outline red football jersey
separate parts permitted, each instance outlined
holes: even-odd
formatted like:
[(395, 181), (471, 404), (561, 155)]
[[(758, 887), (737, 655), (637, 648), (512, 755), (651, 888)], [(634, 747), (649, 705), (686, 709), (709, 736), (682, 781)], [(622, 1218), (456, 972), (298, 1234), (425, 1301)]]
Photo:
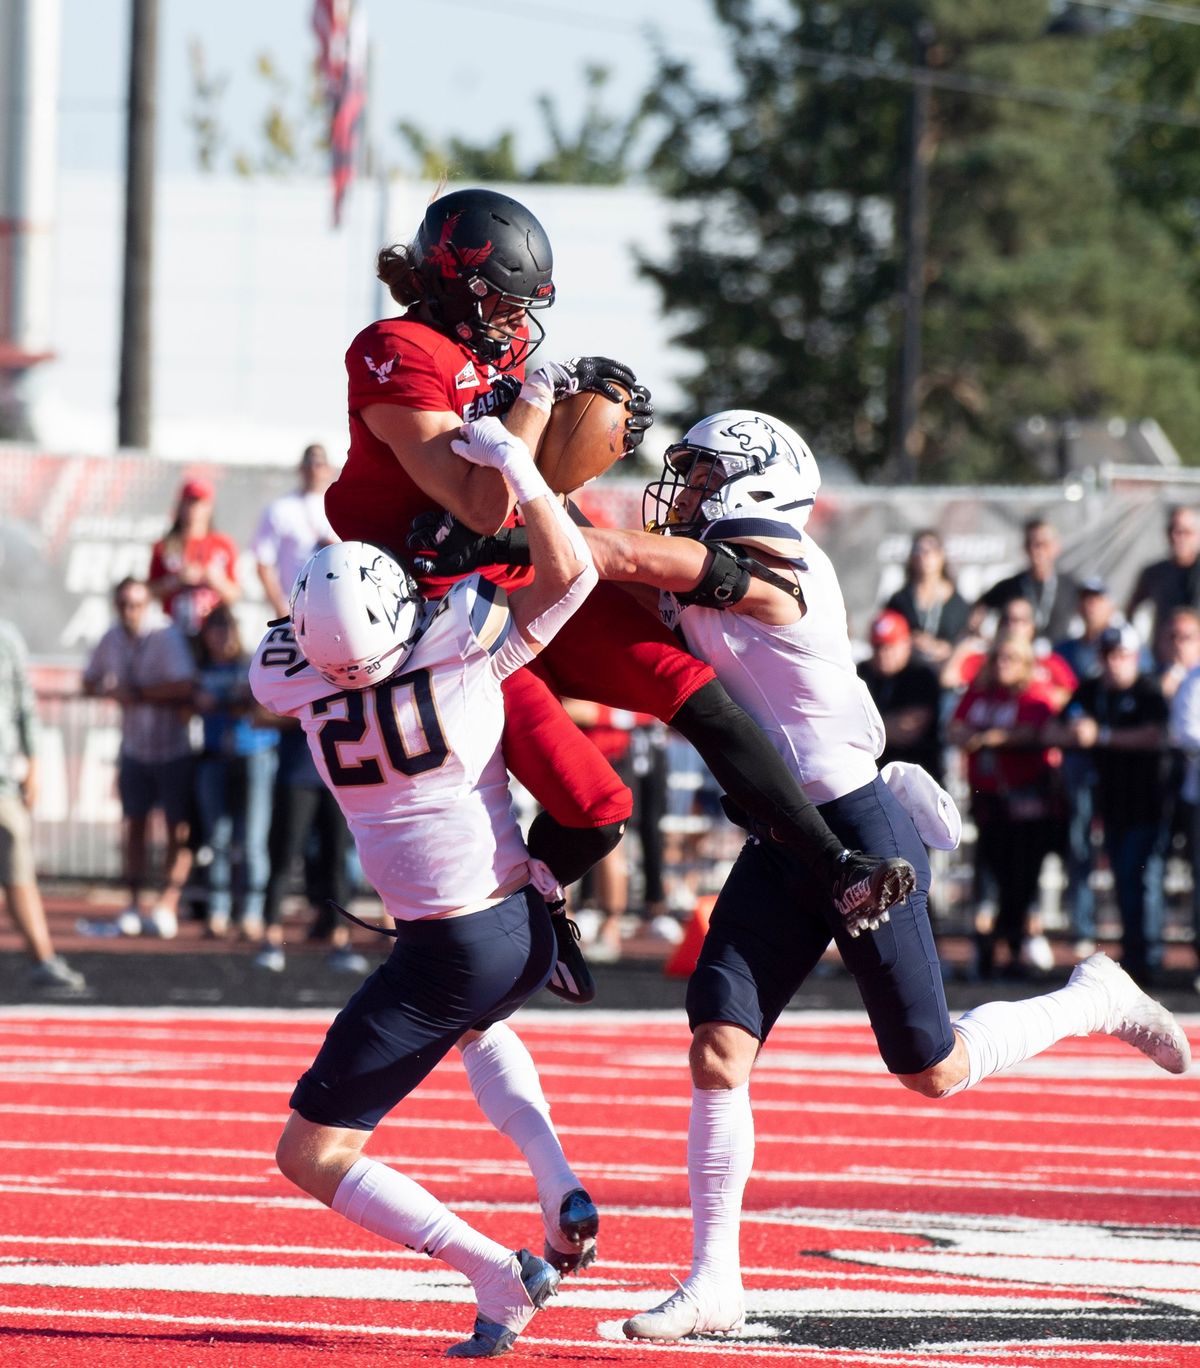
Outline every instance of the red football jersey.
[[(326, 512), (334, 529), (342, 539), (362, 540), (381, 545), (404, 558), (409, 558), (406, 541), (413, 519), (421, 513), (442, 510), (407, 474), (388, 445), (374, 436), (361, 417), (362, 410), (374, 403), (389, 403), (420, 411), (457, 413), (466, 421), (492, 413), (497, 401), (490, 388), (500, 372), (475, 358), (468, 348), (428, 325), (406, 317), (376, 321), (355, 337), (345, 355), (348, 378), (350, 444), (346, 464), (325, 495)], [(480, 573), (508, 589), (529, 582), (531, 570), (491, 567)], [(438, 598), (455, 579), (435, 576), (421, 581), (422, 591)], [(523, 367), (508, 372), (520, 380)]]
[[(148, 578), (151, 582), (180, 572), (185, 564), (219, 570), (226, 577), (237, 584), (237, 548), (231, 537), (216, 531), (211, 531), (201, 537), (191, 537), (181, 544), (166, 537), (153, 545)], [(221, 602), (220, 593), (205, 585), (183, 585), (163, 597), (163, 609), (186, 634), (194, 636), (206, 616)]]

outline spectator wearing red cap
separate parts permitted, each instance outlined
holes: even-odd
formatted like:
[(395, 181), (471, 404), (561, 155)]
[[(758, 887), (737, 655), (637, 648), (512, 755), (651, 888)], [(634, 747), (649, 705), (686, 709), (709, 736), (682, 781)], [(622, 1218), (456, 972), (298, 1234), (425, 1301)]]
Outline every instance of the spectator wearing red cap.
[(237, 578), (237, 549), (231, 538), (213, 528), (214, 487), (207, 480), (195, 477), (187, 479), (180, 488), (174, 520), (165, 537), (153, 546), (148, 579), (151, 593), (161, 601), (164, 610), (189, 638), (195, 638), (206, 616), (220, 603), (230, 605), (241, 596)]
[(858, 672), (879, 709), (885, 728), (886, 744), (880, 759), (881, 766), (894, 760), (918, 764), (941, 782), (943, 769), (939, 716), (941, 692), (935, 671), (915, 657), (913, 634), (905, 617), (897, 611), (887, 608), (875, 618), (870, 629), (871, 657), (858, 665)]

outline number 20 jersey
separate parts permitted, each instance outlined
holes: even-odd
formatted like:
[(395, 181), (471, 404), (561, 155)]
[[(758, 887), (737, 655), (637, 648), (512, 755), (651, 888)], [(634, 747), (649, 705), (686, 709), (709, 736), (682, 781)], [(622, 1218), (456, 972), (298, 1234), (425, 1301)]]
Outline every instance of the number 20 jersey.
[(395, 675), (364, 690), (338, 692), (304, 661), (288, 623), (268, 630), (249, 668), (252, 693), (267, 710), (300, 720), (320, 774), (340, 805), (354, 837), (364, 874), (394, 919), (413, 920), (479, 903), (520, 874), (528, 857), (514, 814), (500, 739), (505, 719), (500, 680), (529, 660), (532, 654), (512, 620), (504, 590), (476, 576), (458, 582), (440, 603), (409, 657)]

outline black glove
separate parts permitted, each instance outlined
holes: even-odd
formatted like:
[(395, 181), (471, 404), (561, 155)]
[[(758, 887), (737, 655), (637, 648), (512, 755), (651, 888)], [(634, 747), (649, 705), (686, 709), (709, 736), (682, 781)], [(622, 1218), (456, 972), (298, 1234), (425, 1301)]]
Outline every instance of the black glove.
[(611, 382), (615, 380), (627, 389), (632, 389), (636, 379), (634, 372), (622, 363), (604, 357), (580, 356), (563, 363), (550, 363), (542, 369), (552, 384), (555, 401), (585, 391), (600, 393), (613, 402), (621, 402), (621, 395)]
[(529, 565), (530, 561), (527, 531), (523, 528), (504, 529), (491, 536), (479, 533), (458, 521), (448, 512), (425, 512), (414, 519), (407, 540), (408, 549), (413, 553), (413, 568), (417, 575), (460, 575), (489, 564)]
[(495, 399), (495, 406), (488, 412), (495, 416), (500, 416), (508, 412), (519, 395), (522, 382), (514, 376), (508, 374), (499, 376), (492, 382), (490, 392)]
[(654, 413), (650, 392), (647, 387), (636, 383), (632, 387), (631, 398), (624, 404), (629, 413), (625, 430), (625, 455), (631, 454), (643, 440), (645, 433), (654, 423)]

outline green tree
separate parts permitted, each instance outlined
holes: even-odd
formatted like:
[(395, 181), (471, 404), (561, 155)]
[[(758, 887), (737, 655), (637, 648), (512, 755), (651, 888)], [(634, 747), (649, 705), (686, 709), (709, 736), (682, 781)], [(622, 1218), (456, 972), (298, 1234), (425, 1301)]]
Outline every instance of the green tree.
[(297, 87), (285, 74), (269, 51), (261, 53), (253, 61), (253, 74), (263, 91), (265, 103), (255, 129), (257, 141), (230, 147), (230, 139), (222, 118), (222, 105), (230, 83), (229, 74), (210, 75), (202, 42), (194, 36), (189, 42), (189, 64), (191, 76), (191, 109), (186, 120), (193, 136), (197, 170), (210, 173), (223, 169), (223, 153), (228, 149), (227, 167), (246, 177), (261, 175), (316, 174), (328, 162), (328, 122), (314, 64), (305, 84)]
[(591, 64), (584, 69), (585, 102), (574, 129), (566, 128), (553, 100), (544, 93), (537, 102), (551, 146), (550, 154), (538, 162), (521, 162), (518, 156), (516, 131), (504, 129), (489, 142), (475, 143), (454, 136), (438, 142), (422, 127), (404, 119), (396, 124), (396, 131), (417, 163), (417, 173), (425, 179), (451, 178), (459, 180), (617, 185), (630, 180), (640, 169), (634, 151), (646, 117), (644, 101), (629, 115), (615, 116), (605, 111), (603, 97), (610, 78), (609, 68)]
[(924, 159), (928, 167), (929, 208), (917, 442), (920, 478), (930, 480), (1016, 479), (1032, 475), (1014, 432), (1028, 414), (1156, 416), (1178, 444), (1200, 436), (1200, 406), (1186, 377), (1200, 357), (1198, 318), (1187, 257), (1161, 219), (1123, 191), (1117, 163), (1122, 123), (1102, 113), (1104, 58), (1124, 37), (1117, 28), (1077, 40), (1047, 35), (1047, 0), (834, 0), (818, 5), (796, 0), (765, 18), (751, 0), (713, 0), (727, 36), (736, 79), (729, 93), (698, 92), (685, 65), (662, 59), (655, 110), (666, 126), (652, 165), (684, 208), (669, 261), (644, 264), (680, 324), (677, 340), (699, 354), (700, 366), (687, 382), (690, 415), (732, 404), (774, 411), (863, 472), (886, 471), (896, 422), (903, 214), (914, 64), (923, 66), (933, 86)]
[(422, 178), (436, 181), (444, 177), (476, 181), (518, 181), (526, 178), (519, 169), (516, 158), (516, 137), (512, 130), (502, 131), (491, 143), (471, 143), (453, 136), (444, 143), (433, 141), (421, 127), (402, 119), (396, 125), (396, 131), (417, 161), (416, 174)]

